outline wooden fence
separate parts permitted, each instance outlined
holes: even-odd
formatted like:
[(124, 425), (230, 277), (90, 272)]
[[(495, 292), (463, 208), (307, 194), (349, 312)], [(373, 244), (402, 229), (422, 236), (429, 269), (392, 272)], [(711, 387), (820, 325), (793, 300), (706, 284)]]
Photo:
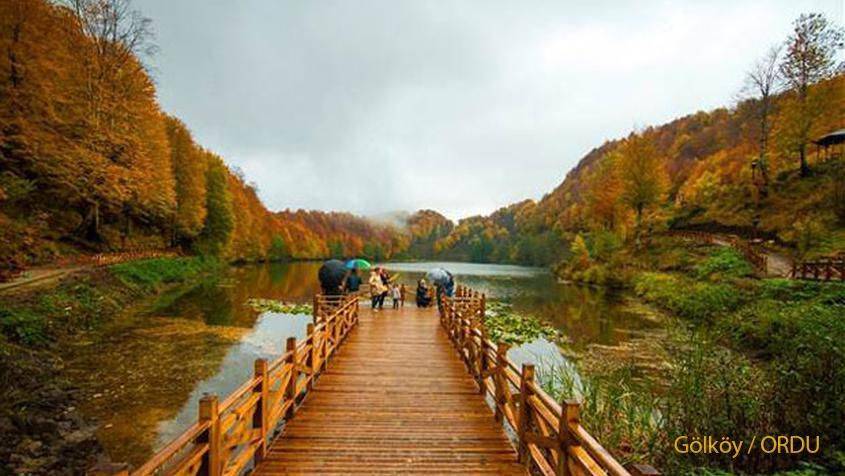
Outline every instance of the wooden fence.
[(297, 407), (311, 388), (313, 383), (358, 321), (358, 299), (346, 296), (324, 297), (317, 296), (315, 300), (315, 324), (308, 324), (306, 339), (298, 343), (294, 337), (287, 340), (285, 352), (273, 361), (259, 359), (254, 362), (254, 376), (221, 402), (216, 395), (206, 395), (199, 402), (198, 421), (131, 474), (137, 476), (158, 474), (219, 476), (240, 474), (265, 456), (269, 442), (280, 432), (285, 422), (294, 417)]
[(799, 279), (823, 281), (830, 281), (834, 280), (845, 281), (845, 256), (840, 256), (825, 258), (797, 263), (793, 263), (790, 276), (794, 279)]
[(493, 400), (496, 421), (507, 423), (515, 431), (519, 456), (531, 474), (579, 476), (586, 475), (607, 475), (622, 476), (659, 475), (652, 466), (635, 464), (625, 468), (587, 432), (580, 422), (580, 404), (573, 399), (558, 403), (544, 391), (536, 380), (534, 364), (524, 364), (520, 370), (507, 356), (509, 345), (502, 343), (496, 344), (489, 339), (483, 324), (486, 301), (485, 296), (464, 287), (458, 287), (454, 298), (444, 297), (440, 311), (441, 323), (479, 387), (479, 392), (489, 395)]

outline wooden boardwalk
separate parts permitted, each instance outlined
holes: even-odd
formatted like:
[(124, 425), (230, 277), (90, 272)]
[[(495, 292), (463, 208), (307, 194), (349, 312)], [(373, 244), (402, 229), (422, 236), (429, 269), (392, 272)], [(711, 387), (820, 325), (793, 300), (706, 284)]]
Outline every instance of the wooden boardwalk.
[(526, 474), (500, 424), (495, 421), (490, 410), (440, 324), (436, 310), (405, 307), (399, 310), (387, 309), (379, 313), (362, 307), (359, 323), (328, 368), (319, 378), (301, 408), (272, 445), (256, 469), (258, 475), (274, 474), (387, 473)]

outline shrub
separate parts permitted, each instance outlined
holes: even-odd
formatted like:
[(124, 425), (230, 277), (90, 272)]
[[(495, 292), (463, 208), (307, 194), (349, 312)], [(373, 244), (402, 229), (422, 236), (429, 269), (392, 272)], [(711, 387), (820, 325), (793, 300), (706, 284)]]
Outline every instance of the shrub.
[(5, 335), (9, 337), (12, 341), (29, 345), (44, 344), (47, 340), (47, 325), (45, 319), (39, 314), (34, 312), (23, 310), (0, 310), (0, 328)]
[(743, 301), (743, 297), (740, 291), (736, 287), (724, 284), (717, 284), (697, 282), (677, 276), (664, 273), (642, 273), (635, 280), (634, 288), (637, 294), (646, 300), (665, 308), (682, 317), (698, 321), (707, 321), (718, 315), (732, 311), (738, 308)]
[(706, 260), (695, 267), (695, 273), (700, 278), (709, 278), (717, 276), (727, 278), (735, 278), (749, 276), (753, 275), (753, 268), (740, 253), (731, 248), (723, 247), (713, 252)]

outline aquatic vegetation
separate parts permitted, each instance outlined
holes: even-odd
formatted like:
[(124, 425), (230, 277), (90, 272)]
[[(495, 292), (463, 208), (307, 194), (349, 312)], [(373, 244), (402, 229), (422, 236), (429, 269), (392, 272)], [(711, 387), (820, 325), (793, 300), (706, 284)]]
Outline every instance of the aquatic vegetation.
[(247, 301), (248, 305), (258, 312), (270, 312), (295, 315), (302, 314), (309, 315), (313, 313), (313, 307), (311, 304), (291, 303), (287, 303), (282, 301), (269, 299), (252, 298)]
[(568, 366), (540, 364), (537, 369), (537, 377), (543, 389), (556, 400), (575, 399), (581, 403), (582, 423), (592, 435), (624, 462), (637, 461), (656, 463), (664, 430), (663, 422), (657, 401), (650, 386), (636, 376), (636, 369), (630, 366), (623, 366), (604, 373), (587, 376), (578, 374)]
[(543, 337), (552, 341), (557, 338), (558, 332), (553, 328), (545, 324), (537, 317), (520, 314), (514, 311), (511, 304), (499, 301), (492, 301), (487, 303), (484, 321), (485, 327), (494, 341), (517, 345)]

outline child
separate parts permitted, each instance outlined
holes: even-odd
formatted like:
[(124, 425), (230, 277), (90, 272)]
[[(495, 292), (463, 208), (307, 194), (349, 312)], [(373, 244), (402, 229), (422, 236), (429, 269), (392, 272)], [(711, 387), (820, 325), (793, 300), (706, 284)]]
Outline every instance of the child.
[(400, 288), (398, 284), (393, 284), (391, 291), (392, 303), (394, 309), (399, 309), (400, 303), (402, 296)]

